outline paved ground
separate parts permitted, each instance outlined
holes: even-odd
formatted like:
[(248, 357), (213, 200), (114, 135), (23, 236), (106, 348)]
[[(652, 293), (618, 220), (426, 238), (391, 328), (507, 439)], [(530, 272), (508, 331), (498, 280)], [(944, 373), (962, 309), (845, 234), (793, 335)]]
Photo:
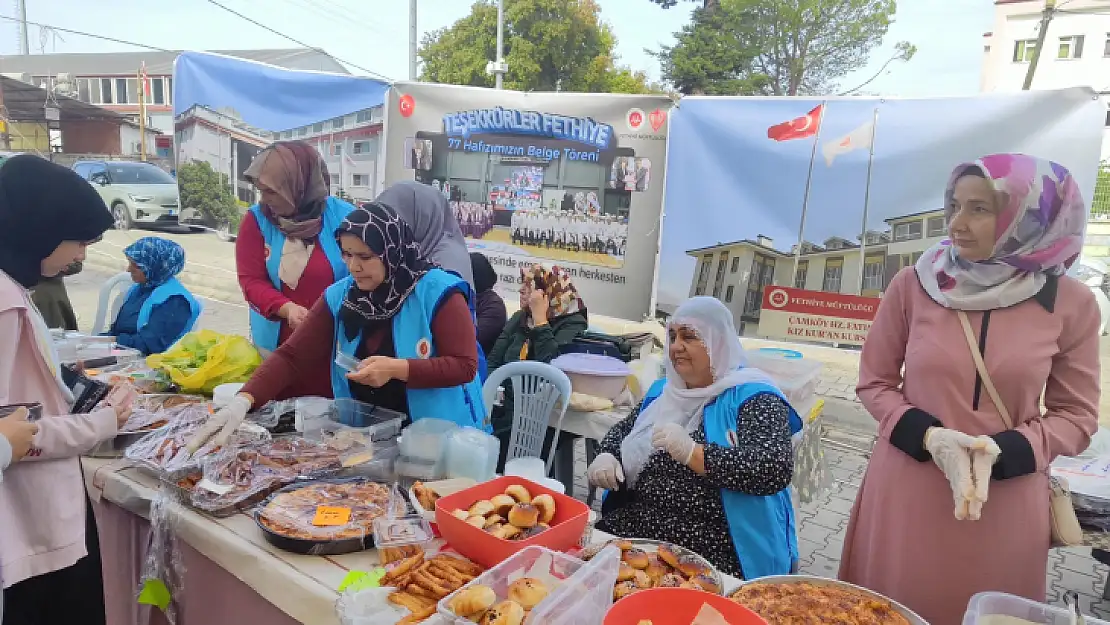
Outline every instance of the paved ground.
[[(874, 437), (874, 423), (859, 406), (854, 394), (859, 352), (818, 346), (786, 344), (745, 338), (746, 347), (787, 346), (825, 363), (818, 390), (827, 400), (826, 414), (830, 417), (826, 437), (826, 454), (833, 480), (831, 489), (816, 501), (802, 505), (798, 511), (798, 530), (803, 572), (823, 576), (835, 576), (849, 513), (867, 463), (867, 452)], [(190, 263), (183, 280), (199, 295), (204, 295), (206, 308), (200, 324), (205, 327), (224, 332), (245, 334), (247, 330), (246, 308), (234, 282), (233, 246), (207, 234), (169, 234), (186, 246)], [(1071, 589), (1077, 592), (1087, 613), (1110, 620), (1110, 602), (1100, 599), (1107, 578), (1107, 568), (1091, 558), (1088, 549), (1067, 549), (1052, 551), (1047, 572), (1049, 602), (1060, 603), (1062, 593)], [(83, 329), (91, 325), (96, 313), (97, 291), (103, 280), (123, 267), (121, 252), (123, 246), (146, 233), (138, 232), (125, 233), (109, 232), (104, 242), (91, 251), (86, 271), (68, 280), (71, 298)], [(581, 499), (586, 494), (584, 454), (580, 444), (575, 493)], [(1110, 373), (1110, 339), (1103, 338), (1104, 380)], [(1110, 394), (1104, 394), (1103, 405), (1110, 403)], [(1110, 408), (1101, 412), (1110, 417)]]

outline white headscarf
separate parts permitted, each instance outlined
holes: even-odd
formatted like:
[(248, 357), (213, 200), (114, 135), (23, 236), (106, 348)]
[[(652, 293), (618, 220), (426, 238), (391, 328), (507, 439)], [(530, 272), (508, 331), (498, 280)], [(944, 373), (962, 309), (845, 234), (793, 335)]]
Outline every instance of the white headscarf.
[[(669, 321), (665, 350), (666, 383), (660, 396), (639, 414), (632, 430), (621, 444), (621, 455), (626, 481), (630, 488), (634, 487), (640, 473), (654, 450), (651, 443), (652, 431), (655, 427), (678, 422), (691, 433), (701, 426), (703, 407), (726, 390), (748, 383), (757, 382), (777, 387), (771, 378), (761, 370), (746, 366), (747, 362), (731, 313), (720, 300), (712, 297), (700, 296), (690, 298), (681, 304)], [(692, 329), (706, 346), (714, 381), (709, 387), (690, 389), (674, 369), (670, 356), (670, 328), (680, 326)]]

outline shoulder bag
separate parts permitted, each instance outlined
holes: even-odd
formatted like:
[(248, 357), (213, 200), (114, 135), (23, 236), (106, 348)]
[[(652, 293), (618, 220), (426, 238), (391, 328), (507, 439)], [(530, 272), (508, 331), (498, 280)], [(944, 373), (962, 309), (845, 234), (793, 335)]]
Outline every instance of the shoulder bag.
[[(1045, 471), (1048, 476), (1050, 489), (1049, 498), (1051, 541), (1053, 546), (1078, 546), (1083, 544), (1083, 534), (1073, 506), (1067, 482), (1061, 478), (1053, 477), (1050, 471)], [(960, 322), (983, 386), (991, 400), (995, 405), (1006, 429), (1014, 429), (1014, 424), (989, 375), (967, 316), (964, 311), (957, 311)]]

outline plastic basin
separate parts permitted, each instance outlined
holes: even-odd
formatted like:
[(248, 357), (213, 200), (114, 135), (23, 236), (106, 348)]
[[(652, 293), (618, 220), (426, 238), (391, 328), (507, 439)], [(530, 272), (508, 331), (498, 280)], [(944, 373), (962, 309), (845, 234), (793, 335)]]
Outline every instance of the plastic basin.
[(709, 604), (719, 612), (730, 625), (769, 625), (766, 621), (749, 609), (724, 597), (699, 590), (683, 588), (655, 588), (634, 593), (616, 602), (606, 615), (602, 625), (637, 625), (643, 620), (650, 620), (653, 625), (690, 625), (704, 604)]

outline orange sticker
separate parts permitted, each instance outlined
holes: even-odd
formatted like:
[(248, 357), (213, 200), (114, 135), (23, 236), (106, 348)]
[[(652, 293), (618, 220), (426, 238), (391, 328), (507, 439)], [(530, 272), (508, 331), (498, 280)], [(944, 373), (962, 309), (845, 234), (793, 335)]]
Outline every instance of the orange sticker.
[(339, 526), (346, 525), (350, 520), (352, 510), (346, 507), (318, 506), (315, 513), (312, 523), (315, 526)]

